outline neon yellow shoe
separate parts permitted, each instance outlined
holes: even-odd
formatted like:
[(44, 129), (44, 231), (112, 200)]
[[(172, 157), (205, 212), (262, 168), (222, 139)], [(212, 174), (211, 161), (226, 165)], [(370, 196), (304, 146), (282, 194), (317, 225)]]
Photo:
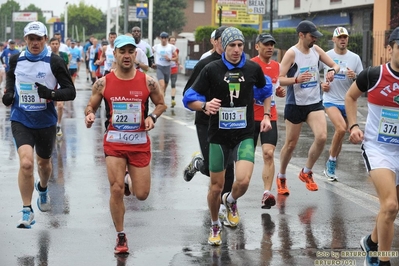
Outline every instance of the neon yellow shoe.
[(171, 108), (174, 108), (175, 104), (176, 106), (176, 101), (175, 100), (171, 100)]
[(226, 214), (224, 222), (224, 225), (228, 226), (235, 227), (239, 224), (240, 220), (240, 218), (237, 207), (237, 202), (231, 203), (230, 204), (227, 200), (229, 193), (225, 193), (222, 198), (223, 204), (225, 205), (226, 209)]
[(221, 229), (219, 225), (213, 225), (210, 229), (210, 234), (208, 240), (208, 244), (216, 246), (218, 246), (222, 244), (221, 235)]

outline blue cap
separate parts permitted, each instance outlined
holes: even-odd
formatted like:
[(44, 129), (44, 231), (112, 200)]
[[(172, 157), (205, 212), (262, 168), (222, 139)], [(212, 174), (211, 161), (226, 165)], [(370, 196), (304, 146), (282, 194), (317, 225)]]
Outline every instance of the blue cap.
[(121, 35), (117, 37), (114, 42), (115, 49), (118, 48), (120, 48), (127, 45), (133, 45), (135, 47), (137, 46), (135, 41), (133, 37), (125, 35)]

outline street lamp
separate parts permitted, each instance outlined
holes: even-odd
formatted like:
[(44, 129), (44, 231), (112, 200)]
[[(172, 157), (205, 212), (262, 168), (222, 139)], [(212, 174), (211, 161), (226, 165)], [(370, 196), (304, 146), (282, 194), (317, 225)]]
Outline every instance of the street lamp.
[(64, 34), (64, 44), (68, 35), (68, 2), (66, 2), (65, 5), (65, 11), (64, 22), (65, 26), (64, 24), (65, 27)]

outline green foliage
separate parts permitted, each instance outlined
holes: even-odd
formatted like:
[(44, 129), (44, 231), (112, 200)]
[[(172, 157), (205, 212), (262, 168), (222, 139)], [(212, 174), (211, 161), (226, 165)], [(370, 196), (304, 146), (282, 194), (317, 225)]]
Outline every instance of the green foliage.
[[(187, 1), (183, 0), (153, 0), (153, 34), (152, 39), (156, 38), (162, 31), (168, 32), (170, 36), (173, 32), (180, 33), (186, 23), (186, 18), (184, 12), (187, 5)], [(148, 38), (148, 19), (142, 19), (142, 38)], [(130, 32), (131, 28), (135, 26), (141, 27), (141, 22), (128, 22), (128, 31)], [(138, 0), (129, 0), (129, 6), (136, 6), (136, 3), (142, 2)], [(120, 16), (120, 27), (123, 32), (124, 17)], [(123, 2), (121, 5), (123, 11), (124, 9)]]
[[(41, 9), (33, 4), (31, 4), (24, 9), (22, 11), (19, 4), (13, 0), (9, 0), (0, 6), (0, 14), (2, 14), (0, 22), (0, 29), (2, 29), (0, 32), (0, 40), (7, 40), (11, 38), (22, 41), (24, 37), (23, 31), (28, 22), (16, 22), (12, 23), (12, 12), (38, 12), (38, 20), (46, 24), (46, 19), (45, 18)], [(5, 34), (4, 31), (5, 27), (11, 27), (13, 31), (9, 34)], [(46, 25), (48, 29), (50, 26)]]
[[(102, 33), (105, 37), (106, 21), (106, 16), (100, 9), (95, 7), (92, 5), (86, 5), (82, 0), (78, 5), (74, 4), (68, 5), (68, 37), (70, 37), (72, 33), (72, 27), (76, 25), (78, 28), (79, 40), (83, 40), (83, 26), (85, 29), (85, 34), (86, 38), (90, 35), (96, 33)], [(63, 13), (60, 20), (64, 21), (65, 15)]]
[[(200, 26), (196, 28), (195, 33), (195, 39), (198, 43), (199, 42), (206, 40), (209, 40), (212, 32), (219, 27), (207, 26)], [(233, 26), (235, 27), (242, 31), (243, 34), (246, 39), (248, 39), (252, 38), (258, 34), (258, 30), (255, 29), (251, 27), (249, 27)]]

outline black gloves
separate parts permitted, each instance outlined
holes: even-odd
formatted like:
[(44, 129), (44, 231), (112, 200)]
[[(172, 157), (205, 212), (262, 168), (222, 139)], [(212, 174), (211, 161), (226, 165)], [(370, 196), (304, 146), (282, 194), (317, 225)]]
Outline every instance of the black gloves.
[(53, 100), (53, 90), (49, 89), (45, 86), (37, 82), (34, 84), (37, 86), (38, 94), (40, 98), (49, 99)]
[(14, 99), (14, 91), (8, 92), (6, 91), (3, 96), (2, 99), (3, 104), (6, 106), (8, 106), (12, 104)]

